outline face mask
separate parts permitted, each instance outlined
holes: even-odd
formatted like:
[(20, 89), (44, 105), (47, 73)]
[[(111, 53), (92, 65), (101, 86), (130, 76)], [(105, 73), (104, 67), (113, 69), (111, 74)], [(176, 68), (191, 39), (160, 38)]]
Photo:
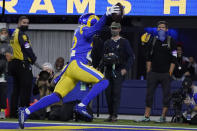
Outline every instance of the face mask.
[(111, 30), (111, 33), (114, 38), (115, 36), (119, 35), (119, 32), (117, 31)]
[(21, 31), (27, 31), (28, 30), (28, 26), (24, 26), (24, 25), (20, 27)]
[(167, 36), (166, 31), (162, 30), (160, 30), (156, 33), (158, 33), (158, 37), (160, 37), (158, 39), (163, 42), (166, 38)]
[(6, 41), (7, 40), (7, 36), (3, 35), (1, 35), (0, 38), (1, 41)]

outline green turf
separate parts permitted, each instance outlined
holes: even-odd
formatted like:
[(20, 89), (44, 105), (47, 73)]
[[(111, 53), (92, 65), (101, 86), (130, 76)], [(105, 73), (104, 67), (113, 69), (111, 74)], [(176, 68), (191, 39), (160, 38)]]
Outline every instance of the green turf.
[[(156, 123), (152, 121), (150, 122), (135, 122), (131, 120), (118, 120), (118, 122), (104, 122), (104, 119), (94, 119), (93, 122), (87, 122), (79, 121), (80, 123), (89, 124), (104, 124), (108, 125), (106, 124), (113, 125), (127, 125), (132, 126), (130, 125), (137, 126), (152, 126), (167, 127), (178, 127), (193, 128), (197, 128), (197, 125), (192, 125), (180, 123)], [(66, 121), (68, 122), (61, 121), (57, 121), (41, 120), (28, 120), (28, 122), (39, 122), (54, 123), (73, 123), (75, 124), (79, 122), (71, 121)], [(8, 121), (17, 122), (17, 119), (11, 119), (9, 118), (5, 120), (0, 120), (1, 121)]]

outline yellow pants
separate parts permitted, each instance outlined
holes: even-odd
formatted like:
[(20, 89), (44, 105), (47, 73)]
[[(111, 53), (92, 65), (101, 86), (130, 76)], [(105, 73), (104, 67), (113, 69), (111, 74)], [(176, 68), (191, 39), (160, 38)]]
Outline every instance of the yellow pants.
[(55, 88), (54, 92), (55, 92), (61, 95), (62, 98), (68, 94), (76, 85), (79, 81), (85, 82), (88, 83), (96, 83), (100, 81), (100, 80), (104, 78), (104, 76), (101, 72), (90, 66), (86, 65), (79, 61), (75, 60), (74, 60), (66, 66), (66, 70), (63, 75), (62, 75)]

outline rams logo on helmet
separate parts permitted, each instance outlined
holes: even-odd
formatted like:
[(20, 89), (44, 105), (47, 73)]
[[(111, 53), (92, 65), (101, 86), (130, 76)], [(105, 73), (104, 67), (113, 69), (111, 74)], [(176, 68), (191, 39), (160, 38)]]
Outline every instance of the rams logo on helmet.
[(92, 26), (99, 21), (99, 17), (98, 17), (93, 13), (89, 13), (81, 15), (78, 22), (79, 22), (79, 24), (87, 25), (88, 27)]

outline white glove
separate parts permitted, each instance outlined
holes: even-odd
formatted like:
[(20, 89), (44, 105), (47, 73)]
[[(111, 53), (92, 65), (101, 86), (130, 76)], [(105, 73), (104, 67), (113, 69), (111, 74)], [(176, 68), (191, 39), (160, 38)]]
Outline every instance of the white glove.
[(113, 14), (111, 13), (115, 13), (119, 14), (120, 13), (120, 9), (119, 6), (115, 5), (114, 5), (111, 7), (106, 11), (106, 15), (109, 16)]

